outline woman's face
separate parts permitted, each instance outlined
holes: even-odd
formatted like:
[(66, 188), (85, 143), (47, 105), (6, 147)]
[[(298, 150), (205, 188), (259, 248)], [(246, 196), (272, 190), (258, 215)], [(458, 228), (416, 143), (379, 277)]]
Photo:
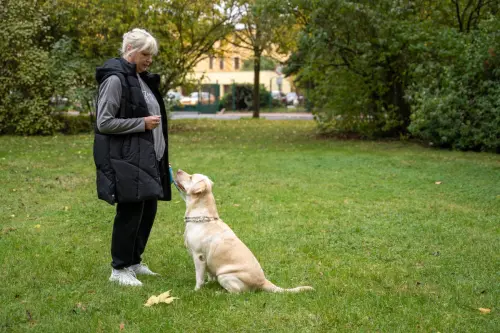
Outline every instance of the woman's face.
[(129, 55), (127, 60), (131, 63), (135, 63), (136, 65), (136, 70), (139, 74), (147, 70), (152, 63), (152, 54), (150, 53), (146, 50), (143, 51), (139, 51), (132, 53), (134, 54)]

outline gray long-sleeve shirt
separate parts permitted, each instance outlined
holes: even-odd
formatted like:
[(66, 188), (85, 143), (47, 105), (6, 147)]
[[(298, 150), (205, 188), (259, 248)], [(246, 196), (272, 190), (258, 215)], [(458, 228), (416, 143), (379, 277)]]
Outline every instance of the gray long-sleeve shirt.
[[(99, 95), (97, 109), (97, 127), (100, 132), (104, 134), (127, 134), (141, 132), (145, 132), (145, 123), (144, 118), (130, 118), (124, 119), (116, 118), (120, 110), (120, 105), (122, 90), (120, 79), (116, 75), (112, 75), (103, 82), (101, 84), (99, 88)], [(165, 147), (165, 143), (162, 131), (161, 123), (153, 132), (155, 143), (155, 150), (158, 161), (163, 157)], [(145, 83), (143, 89), (149, 112), (152, 115), (160, 115), (158, 103)]]
[(100, 132), (104, 134), (127, 134), (141, 132), (145, 132), (145, 123), (144, 118), (134, 118), (122, 119), (116, 118), (119, 112), (122, 90), (120, 79), (117, 76), (113, 75), (108, 78), (100, 85), (97, 110), (97, 127)]

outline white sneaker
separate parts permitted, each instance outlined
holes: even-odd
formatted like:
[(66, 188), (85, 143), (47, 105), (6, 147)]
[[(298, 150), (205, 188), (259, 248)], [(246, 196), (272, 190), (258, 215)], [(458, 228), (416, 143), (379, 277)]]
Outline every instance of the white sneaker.
[(142, 263), (138, 264), (137, 264), (129, 266), (129, 269), (133, 271), (135, 274), (140, 275), (159, 275), (159, 274), (152, 271), (148, 268), (148, 266)]
[(142, 282), (137, 279), (135, 273), (131, 269), (127, 268), (120, 269), (116, 269), (112, 268), (112, 273), (108, 281), (117, 282), (121, 285), (134, 286), (142, 286)]

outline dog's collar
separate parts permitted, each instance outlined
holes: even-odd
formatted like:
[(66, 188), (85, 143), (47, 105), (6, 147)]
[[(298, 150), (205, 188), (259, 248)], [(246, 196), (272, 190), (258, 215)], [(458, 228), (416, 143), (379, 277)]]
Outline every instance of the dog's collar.
[(197, 217), (185, 217), (185, 223), (191, 222), (196, 223), (207, 223), (207, 222), (219, 220), (219, 218), (217, 217), (199, 216)]

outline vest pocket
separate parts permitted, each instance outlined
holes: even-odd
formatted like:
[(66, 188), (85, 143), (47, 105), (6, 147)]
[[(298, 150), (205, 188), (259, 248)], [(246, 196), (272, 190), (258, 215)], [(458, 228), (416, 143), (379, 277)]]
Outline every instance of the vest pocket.
[(112, 159), (125, 160), (129, 159), (134, 152), (132, 143), (133, 137), (132, 135), (114, 135), (110, 137), (111, 143), (111, 147), (110, 156)]

